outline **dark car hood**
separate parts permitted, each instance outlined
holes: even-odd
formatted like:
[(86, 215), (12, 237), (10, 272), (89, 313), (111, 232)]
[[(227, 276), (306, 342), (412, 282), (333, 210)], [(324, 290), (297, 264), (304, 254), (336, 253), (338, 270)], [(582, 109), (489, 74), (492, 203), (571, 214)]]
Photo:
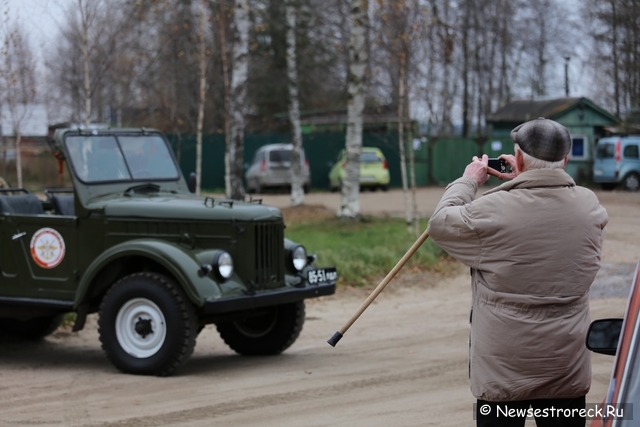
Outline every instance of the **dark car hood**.
[(280, 210), (274, 207), (261, 204), (227, 200), (222, 198), (203, 197), (179, 195), (140, 195), (136, 194), (131, 196), (107, 197), (92, 201), (87, 208), (93, 211), (102, 211), (108, 217), (127, 217), (173, 219), (214, 220), (264, 221), (273, 221), (283, 219)]

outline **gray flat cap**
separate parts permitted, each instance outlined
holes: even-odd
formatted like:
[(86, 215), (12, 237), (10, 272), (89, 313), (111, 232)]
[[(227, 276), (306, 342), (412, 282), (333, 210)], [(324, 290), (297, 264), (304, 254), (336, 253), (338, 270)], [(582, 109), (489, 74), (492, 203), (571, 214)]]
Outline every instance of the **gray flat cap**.
[(568, 130), (562, 125), (554, 121), (540, 117), (538, 119), (526, 122), (513, 129), (510, 134), (512, 140), (519, 145), (520, 149), (531, 156), (537, 159), (553, 162), (562, 160), (569, 152), (571, 148), (571, 139)]

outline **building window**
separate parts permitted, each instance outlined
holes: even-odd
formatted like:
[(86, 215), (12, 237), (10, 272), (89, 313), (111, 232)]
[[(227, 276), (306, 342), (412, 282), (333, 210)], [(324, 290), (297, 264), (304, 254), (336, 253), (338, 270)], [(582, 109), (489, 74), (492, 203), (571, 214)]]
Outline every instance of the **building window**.
[(576, 135), (571, 137), (572, 141), (572, 145), (570, 153), (570, 159), (583, 160), (588, 158), (587, 154), (588, 148), (588, 138), (583, 135)]

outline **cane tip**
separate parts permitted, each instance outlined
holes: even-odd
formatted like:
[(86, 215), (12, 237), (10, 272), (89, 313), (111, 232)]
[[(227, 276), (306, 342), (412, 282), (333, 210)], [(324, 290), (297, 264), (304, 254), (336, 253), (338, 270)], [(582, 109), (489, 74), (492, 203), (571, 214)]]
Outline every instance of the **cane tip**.
[(327, 341), (333, 348), (343, 336), (343, 334), (338, 331)]

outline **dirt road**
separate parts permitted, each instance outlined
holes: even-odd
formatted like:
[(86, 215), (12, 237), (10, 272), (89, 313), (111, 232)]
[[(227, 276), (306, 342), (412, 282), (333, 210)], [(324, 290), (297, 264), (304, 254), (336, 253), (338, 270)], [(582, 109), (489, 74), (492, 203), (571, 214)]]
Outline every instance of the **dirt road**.
[[(335, 349), (325, 342), (355, 312), (368, 293), (362, 290), (342, 290), (335, 296), (308, 302), (306, 324), (298, 341), (285, 353), (276, 357), (241, 357), (228, 350), (211, 325), (200, 334), (193, 358), (178, 375), (170, 378), (141, 377), (119, 374), (101, 352), (94, 317), (80, 334), (60, 331), (38, 344), (0, 341), (0, 426), (32, 425), (45, 426), (381, 426), (473, 426), (472, 405), (474, 400), (469, 391), (467, 373), (469, 286), (465, 269), (460, 267), (460, 274), (441, 280), (428, 275), (419, 276), (404, 274), (391, 284), (349, 331)], [(595, 288), (607, 298), (592, 298), (592, 318), (622, 316), (625, 304), (624, 291), (628, 292), (629, 272), (640, 258), (640, 194), (617, 193), (598, 193), (611, 218), (604, 250), (604, 261), (610, 273), (599, 276)], [(402, 193), (391, 191), (387, 193), (363, 193), (362, 212), (402, 214)], [(600, 402), (606, 391), (613, 358), (593, 355), (593, 384), (587, 402)], [(439, 199), (443, 189), (426, 189), (419, 194), (421, 216), (429, 216)], [(312, 194), (307, 196), (307, 204), (323, 204), (334, 210), (339, 202), (338, 194)], [(288, 196), (265, 196), (265, 203), (287, 207)]]

